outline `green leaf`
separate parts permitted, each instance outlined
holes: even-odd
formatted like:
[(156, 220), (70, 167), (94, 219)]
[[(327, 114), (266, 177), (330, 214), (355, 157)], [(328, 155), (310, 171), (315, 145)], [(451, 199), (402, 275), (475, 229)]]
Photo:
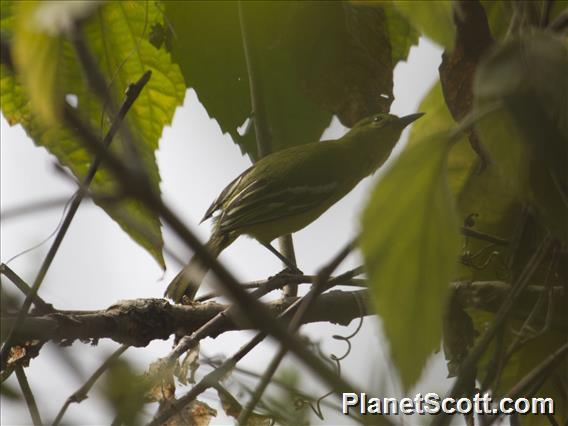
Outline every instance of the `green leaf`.
[(568, 47), (563, 39), (543, 32), (536, 32), (506, 42), (489, 56), (479, 68), (474, 88), (476, 108), (481, 109), (494, 102), (500, 102), (502, 108), (481, 121), (478, 126), (479, 132), (503, 177), (510, 185), (510, 189), (535, 206), (545, 227), (558, 237), (568, 242), (568, 173), (568, 106)]
[[(200, 101), (208, 111), (209, 115), (217, 120), (223, 132), (230, 134), (244, 153), (256, 158), (256, 141), (253, 126), (251, 122), (244, 133), (239, 134), (237, 130), (252, 115), (247, 71), (241, 36), (237, 2), (196, 2), (165, 2), (165, 13), (173, 29), (172, 54), (181, 67), (187, 86), (195, 89)], [(251, 35), (259, 62), (262, 81), (262, 91), (271, 132), (273, 151), (308, 142), (317, 141), (331, 120), (331, 114), (320, 109), (301, 90), (289, 63), (289, 57), (283, 54), (282, 25), (290, 18), (291, 6), (287, 3), (267, 2), (246, 6), (250, 16)], [(257, 28), (263, 21), (265, 26)]]
[(446, 1), (433, 1), (425, 2), (396, 0), (394, 3), (402, 15), (412, 24), (415, 29), (447, 50), (452, 50), (455, 38), (455, 26), (453, 20), (452, 2)]
[(379, 3), (385, 12), (388, 32), (391, 47), (392, 61), (393, 65), (395, 65), (400, 61), (406, 60), (408, 56), (411, 47), (418, 44), (419, 34), (403, 15), (401, 14), (393, 4), (385, 3)]
[[(156, 47), (148, 39), (153, 27), (163, 25), (163, 15), (155, 3), (121, 2), (109, 2), (99, 9), (96, 16), (84, 23), (84, 34), (92, 54), (99, 60), (99, 64), (116, 99), (121, 101), (128, 85), (140, 78), (145, 71), (152, 70), (152, 77), (128, 114), (126, 120), (134, 134), (145, 170), (154, 186), (154, 191), (159, 192), (159, 174), (154, 155), (164, 126), (170, 123), (176, 108), (184, 100), (185, 86), (178, 66), (172, 63), (169, 53)], [(60, 126), (47, 126), (38, 117), (31, 106), (35, 101), (27, 96), (28, 86), (24, 86), (2, 65), (0, 85), (2, 97), (2, 112), (10, 124), (21, 124), (37, 145), (44, 146), (79, 178), (84, 176), (93, 159), (73, 133)], [(87, 86), (80, 66), (69, 43), (61, 38), (60, 49), (47, 52), (57, 63), (56, 93), (75, 96), (77, 103), (77, 112), (103, 135), (110, 125), (99, 102)], [(142, 245), (164, 268), (161, 229), (158, 217), (135, 200), (121, 200), (117, 202), (97, 202), (136, 242)], [(110, 173), (102, 167), (98, 172), (91, 186), (95, 193), (110, 194), (117, 193), (117, 184)], [(12, 16), (3, 14), (2, 28), (15, 43), (20, 34), (12, 25)], [(123, 140), (117, 135), (111, 148), (120, 154), (123, 150)], [(4, 10), (10, 12), (9, 4)]]
[(13, 60), (26, 90), (26, 94), (30, 99), (33, 110), (46, 125), (54, 125), (60, 120), (63, 104), (63, 96), (61, 92), (59, 52), (62, 46), (62, 39), (57, 36), (53, 36), (40, 29), (37, 17), (42, 6), (40, 2), (16, 2), (14, 30), (17, 35), (14, 40), (12, 48)]
[(101, 388), (102, 394), (113, 410), (120, 422), (130, 426), (140, 424), (140, 417), (145, 401), (144, 397), (148, 387), (138, 374), (132, 365), (127, 361), (123, 359), (118, 359), (113, 361), (105, 375)]
[[(394, 64), (389, 39), (389, 31), (407, 31), (396, 43), (396, 58), (401, 60), (417, 37), (402, 19), (390, 21), (387, 30), (387, 15), (382, 8), (353, 4), (349, 2), (329, 2), (324, 9), (320, 4), (308, 2), (244, 2), (252, 46), (259, 61), (259, 80), (271, 132), (273, 151), (300, 144), (317, 141), (330, 121), (332, 114), (337, 114), (341, 121), (349, 126), (371, 113), (388, 111), (392, 100), (392, 72)], [(195, 89), (199, 98), (211, 116), (217, 120), (223, 132), (229, 133), (245, 153), (255, 158), (257, 152), (253, 125), (242, 137), (236, 130), (251, 116), (251, 110), (247, 71), (242, 43), (237, 2), (192, 2), (166, 2), (165, 10), (169, 23), (173, 29), (172, 52), (182, 69), (187, 85)]]
[(382, 318), (386, 335), (391, 345), (392, 358), (399, 369), (404, 387), (408, 389), (418, 378), (429, 355), (440, 346), (442, 314), (451, 278), (455, 269), (459, 241), (456, 215), (446, 179), (446, 159), (449, 143), (446, 135), (437, 135), (408, 147), (376, 187), (363, 215), (361, 241), (373, 301), (378, 313)]
[[(454, 143), (449, 152), (447, 162), (447, 170), (449, 186), (456, 200), (459, 221), (463, 223), (473, 214), (475, 218), (473, 229), (488, 234), (501, 238), (510, 239), (517, 224), (521, 209), (518, 197), (503, 180), (495, 164), (489, 165), (482, 173), (478, 173), (480, 160), (473, 150), (467, 137), (463, 135)], [(436, 133), (447, 131), (456, 125), (445, 102), (439, 81), (437, 82), (422, 101), (419, 110), (427, 112), (425, 116), (413, 125), (408, 143), (411, 146), (421, 142), (421, 140)], [(503, 279), (503, 261), (512, 253), (505, 247), (489, 247), (485, 241), (469, 238), (464, 241), (463, 256), (485, 250), (485, 255), (480, 257), (474, 264), (483, 264), (492, 253), (496, 252), (497, 256), (483, 268), (460, 264), (457, 278), (463, 280)]]
[[(420, 120), (413, 124), (407, 144), (410, 146), (420, 143), (426, 138), (438, 133), (450, 131), (456, 124), (447, 106), (442, 93), (440, 82), (438, 80), (421, 102), (418, 110), (426, 112), (426, 115)], [(467, 181), (470, 175), (475, 171), (478, 159), (469, 142), (465, 135), (459, 138), (452, 146), (448, 158), (448, 180), (452, 193), (458, 198)]]

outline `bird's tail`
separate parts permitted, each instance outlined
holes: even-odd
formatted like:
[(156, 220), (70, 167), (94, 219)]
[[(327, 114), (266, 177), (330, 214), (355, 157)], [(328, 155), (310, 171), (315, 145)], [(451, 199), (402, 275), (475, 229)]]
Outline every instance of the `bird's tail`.
[[(165, 295), (176, 302), (180, 302), (185, 294), (192, 301), (200, 285), (208, 271), (208, 269), (198, 257), (194, 255), (189, 262), (177, 275), (168, 286), (165, 292)], [(214, 231), (206, 245), (207, 248), (213, 256), (217, 257), (227, 246), (231, 244), (234, 239), (226, 235), (220, 235)]]

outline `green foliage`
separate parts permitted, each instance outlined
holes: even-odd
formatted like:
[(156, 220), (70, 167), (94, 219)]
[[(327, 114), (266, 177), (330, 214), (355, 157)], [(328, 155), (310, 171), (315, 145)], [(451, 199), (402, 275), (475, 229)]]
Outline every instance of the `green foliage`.
[(13, 59), (16, 65), (21, 71), (20, 76), (30, 98), (30, 104), (39, 117), (48, 125), (53, 125), (57, 123), (63, 106), (63, 93), (61, 93), (61, 65), (59, 52), (62, 47), (62, 40), (56, 35), (51, 35), (38, 28), (37, 17), (40, 7), (37, 2), (21, 2), (16, 4), (14, 32), (18, 34), (13, 43)]
[(475, 86), (477, 108), (481, 108), (493, 102), (500, 102), (503, 107), (479, 123), (479, 132), (500, 171), (512, 190), (522, 199), (533, 203), (546, 226), (556, 236), (568, 242), (568, 174), (565, 169), (568, 156), (568, 104), (565, 97), (568, 92), (568, 47), (562, 38), (538, 32), (533, 34), (514, 39), (504, 44), (490, 56), (478, 70)]
[[(78, 177), (83, 177), (93, 159), (73, 134), (58, 124), (57, 118), (63, 102), (62, 95), (76, 96), (78, 113), (103, 135), (109, 125), (99, 101), (85, 84), (84, 77), (70, 44), (63, 35), (51, 35), (42, 31), (32, 22), (50, 3), (15, 3), (13, 12), (11, 3), (3, 2), (2, 30), (8, 33), (14, 44), (14, 55), (18, 73), (22, 78), (17, 81), (3, 65), (1, 72), (2, 113), (10, 124), (21, 124), (36, 144), (45, 147)], [(163, 127), (171, 122), (175, 109), (183, 100), (185, 88), (178, 66), (172, 63), (168, 53), (153, 46), (148, 39), (152, 25), (163, 25), (163, 17), (154, 3), (145, 5), (137, 2), (110, 2), (99, 8), (84, 26), (85, 37), (105, 76), (116, 99), (121, 100), (126, 87), (137, 80), (147, 69), (153, 72), (152, 78), (128, 114), (126, 121), (134, 132), (143, 164), (155, 190), (159, 191), (159, 175), (154, 155)], [(97, 202), (121, 227), (163, 266), (162, 241), (159, 219), (135, 200), (123, 200), (119, 202)], [(117, 186), (109, 172), (103, 169), (97, 173), (92, 186), (95, 193), (110, 195), (116, 192)], [(117, 152), (123, 152), (122, 139), (117, 135), (112, 148)]]
[[(258, 60), (257, 78), (275, 150), (318, 140), (334, 113), (347, 126), (372, 113), (388, 111), (393, 99), (393, 67), (406, 56), (421, 34), (445, 48), (441, 77), (422, 101), (419, 110), (428, 114), (414, 125), (406, 149), (375, 188), (363, 215), (361, 240), (373, 303), (382, 319), (393, 357), (406, 389), (416, 382), (429, 355), (439, 347), (442, 333), (450, 370), (457, 372), (471, 345), (493, 319), (493, 309), (460, 305), (456, 297), (448, 310), (448, 285), (452, 280), (495, 281), (514, 286), (545, 235), (551, 234), (555, 242), (542, 263), (535, 267), (529, 283), (536, 289), (558, 287), (567, 293), (568, 271), (568, 79), (568, 50), (566, 39), (545, 28), (546, 2), (483, 1), (479, 3), (431, 2), (288, 2), (243, 2), (252, 56)], [(159, 188), (159, 173), (153, 156), (164, 126), (171, 122), (175, 108), (182, 102), (186, 87), (194, 88), (205, 109), (247, 154), (256, 159), (254, 125), (239, 134), (238, 127), (253, 117), (237, 2), (108, 2), (102, 5), (1, 1), (2, 35), (11, 41), (18, 80), (2, 65), (0, 82), (2, 112), (10, 124), (21, 124), (36, 144), (44, 147), (80, 178), (93, 160), (72, 133), (58, 125), (65, 94), (77, 97), (79, 114), (103, 134), (109, 125), (100, 104), (90, 91), (67, 37), (68, 24), (81, 17), (85, 37), (117, 99), (147, 69), (153, 70), (152, 78), (126, 118), (156, 192)], [(542, 298), (515, 307), (502, 329), (500, 344), (489, 348), (478, 364), (476, 380), (485, 381), (496, 395), (503, 395), (566, 340), (566, 312)], [(118, 203), (99, 202), (101, 206), (163, 265), (160, 221), (135, 201), (122, 200)], [(125, 423), (135, 423), (137, 406), (124, 396), (119, 383), (129, 381), (127, 367), (109, 375), (109, 394)], [(101, 169), (92, 186), (97, 193), (115, 194), (118, 187), (107, 170)], [(539, 391), (560, 400), (565, 380), (557, 369)], [(458, 239), (458, 224), (507, 241), (502, 245), (470, 237)], [(497, 379), (490, 379), (497, 358), (521, 336), (526, 342), (507, 356)], [(465, 117), (476, 125), (450, 141), (447, 132)], [(295, 396), (286, 393), (273, 404), (280, 413), (291, 405)], [(556, 1), (549, 12), (549, 23), (565, 11), (565, 2)], [(488, 165), (481, 171), (478, 152), (488, 151)], [(290, 422), (305, 422), (307, 413), (299, 410)], [(124, 150), (122, 138), (117, 138), (112, 149), (119, 154)], [(559, 422), (566, 420), (566, 405), (559, 404)], [(454, 15), (465, 25), (455, 26)], [(485, 31), (470, 33), (482, 24)]]
[[(418, 109), (420, 111), (427, 111), (426, 115), (412, 126), (408, 141), (409, 146), (419, 143), (425, 138), (441, 132), (449, 131), (455, 124), (454, 120), (451, 115), (445, 102), (439, 81), (437, 82), (423, 99)], [(448, 179), (451, 191), (455, 196), (459, 195), (468, 177), (475, 171), (475, 167), (477, 163), (477, 157), (471, 147), (465, 135), (460, 137), (452, 146), (448, 158)]]
[(141, 424), (139, 419), (144, 403), (144, 397), (147, 387), (130, 364), (126, 360), (118, 359), (112, 363), (106, 374), (102, 390), (105, 397), (112, 407), (121, 424), (130, 425)]
[(404, 387), (408, 389), (418, 379), (427, 358), (440, 346), (442, 314), (450, 280), (453, 275), (458, 249), (457, 221), (446, 180), (446, 159), (449, 143), (446, 135), (440, 134), (408, 147), (376, 187), (364, 212), (361, 240), (373, 303), (382, 319), (385, 331), (390, 343), (392, 355), (399, 369)]
[(430, 1), (426, 2), (410, 1), (397, 1), (393, 2), (403, 16), (404, 15), (414, 28), (422, 34), (431, 39), (446, 49), (451, 50), (454, 44), (455, 34), (455, 26), (453, 21), (452, 2), (448, 1)]
[[(257, 75), (271, 133), (273, 151), (300, 144), (317, 141), (330, 121), (332, 113), (336, 113), (344, 124), (351, 125), (374, 112), (387, 112), (392, 101), (392, 70), (397, 61), (405, 59), (411, 45), (416, 43), (417, 35), (392, 7), (360, 5), (344, 2), (329, 2), (324, 5), (313, 2), (245, 2), (244, 13), (254, 55), (258, 61)], [(248, 77), (241, 35), (237, 2), (195, 2), (187, 3), (179, 2), (165, 2), (165, 12), (173, 29), (172, 53), (180, 65), (188, 86), (195, 89), (200, 100), (213, 118), (217, 120), (223, 132), (229, 133), (244, 152), (256, 159), (256, 142), (253, 125), (242, 137), (236, 131), (251, 115), (251, 108)]]
[(399, 11), (395, 5), (384, 2), (380, 4), (385, 12), (389, 38), (391, 47), (392, 59), (393, 66), (395, 65), (400, 61), (404, 61), (408, 56), (411, 47), (418, 44), (419, 33)]
[(301, 389), (302, 383), (302, 377), (300, 372), (293, 366), (284, 366), (277, 373), (276, 378), (284, 387), (279, 387), (269, 394), (264, 396), (263, 400), (263, 404), (266, 408), (270, 417), (275, 420), (277, 424), (302, 426), (310, 424), (310, 414), (309, 405), (305, 403), (302, 397), (293, 390), (296, 389)]

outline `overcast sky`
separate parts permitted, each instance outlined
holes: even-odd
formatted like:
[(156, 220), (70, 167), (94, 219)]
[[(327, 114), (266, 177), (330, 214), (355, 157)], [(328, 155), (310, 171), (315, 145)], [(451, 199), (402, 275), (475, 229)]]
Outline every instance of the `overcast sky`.
[[(89, 202), (83, 203), (40, 290), (41, 297), (61, 309), (103, 309), (118, 300), (161, 296), (166, 285), (180, 268), (169, 258), (166, 276), (146, 252), (132, 241), (103, 211)], [(209, 223), (196, 226), (207, 207), (228, 182), (250, 165), (249, 161), (206, 113), (193, 92), (189, 90), (183, 107), (177, 110), (171, 127), (165, 128), (157, 156), (162, 179), (161, 190), (166, 200), (204, 241), (209, 235)], [(9, 127), (3, 117), (1, 123), (1, 211), (35, 201), (70, 196), (76, 188), (55, 170), (55, 159), (42, 148), (35, 147), (20, 127)], [(65, 351), (77, 361), (78, 374), (74, 374), (56, 346), (48, 344), (26, 370), (44, 421), (52, 419), (68, 396), (94, 371), (117, 344), (102, 340), (97, 347), (76, 343)], [(304, 273), (313, 273), (328, 260), (356, 233), (359, 215), (375, 178), (366, 180), (313, 224), (293, 236), (300, 267)], [(349, 379), (366, 389), (382, 389), (383, 396), (403, 396), (387, 366), (388, 348), (378, 343), (382, 341), (379, 321), (375, 318), (367, 318), (362, 331), (352, 341), (354, 350), (341, 367)], [(436, 80), (441, 51), (429, 42), (421, 39), (420, 46), (412, 48), (408, 62), (399, 64), (395, 70), (394, 101), (391, 112), (400, 115), (416, 112), (421, 99)], [(2, 222), (1, 257), (2, 263), (42, 241), (54, 231), (61, 218), (61, 208)], [(281, 270), (280, 262), (253, 240), (242, 237), (221, 255), (221, 259), (243, 281), (264, 278)], [(110, 411), (95, 395), (70, 409), (64, 420), (84, 424), (108, 424), (112, 419)], [(334, 334), (348, 335), (357, 325), (354, 321), (348, 328), (325, 324), (305, 326), (302, 331), (321, 344), (326, 353), (343, 354), (346, 345), (331, 338)], [(231, 354), (253, 334), (232, 332), (203, 342), (202, 351), (206, 355)], [(10, 266), (26, 280), (32, 281), (49, 246), (48, 242), (10, 262)], [(129, 349), (124, 357), (133, 362), (141, 372), (155, 359), (166, 354), (171, 346), (171, 341), (155, 341), (147, 348)], [(438, 379), (446, 376), (443, 356), (432, 359), (431, 368), (417, 388), (422, 391), (442, 391), (448, 384)], [(29, 415), (23, 404), (17, 405), (2, 399), (1, 424), (30, 424)], [(243, 366), (262, 372), (274, 351), (274, 346), (269, 342), (260, 346), (242, 361)], [(190, 252), (166, 229), (164, 242), (182, 258), (189, 258)], [(340, 137), (346, 131), (335, 119), (323, 138)], [(216, 403), (217, 395), (210, 390), (200, 398), (222, 412)], [(304, 375), (305, 388), (325, 393), (308, 375)], [(351, 256), (340, 268), (346, 270), (359, 264), (358, 257)], [(216, 423), (227, 423), (226, 417), (220, 415)], [(342, 422), (329, 414), (326, 421)], [(14, 376), (7, 383), (17, 388)], [(11, 285), (3, 280), (6, 289), (13, 292)]]

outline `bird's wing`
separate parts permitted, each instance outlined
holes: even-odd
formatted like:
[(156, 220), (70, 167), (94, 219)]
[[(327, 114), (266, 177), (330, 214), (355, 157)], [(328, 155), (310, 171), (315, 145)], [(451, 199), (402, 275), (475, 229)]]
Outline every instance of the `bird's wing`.
[(329, 182), (325, 184), (316, 186), (302, 185), (282, 188), (268, 181), (254, 181), (237, 193), (223, 207), (219, 222), (220, 230), (224, 232), (230, 232), (236, 229), (273, 221), (303, 213), (322, 205), (328, 199), (336, 195), (337, 182)]
[(343, 170), (336, 167), (328, 167), (328, 164), (343, 164), (345, 153), (341, 145), (330, 142), (323, 142), (289, 148), (265, 157), (231, 183), (210, 208), (209, 214), (216, 210), (221, 210), (216, 222), (220, 231), (227, 232), (308, 212), (321, 206), (330, 205), (327, 201), (345, 192), (337, 189), (344, 186)]
[(246, 175), (252, 170), (252, 166), (246, 170), (238, 176), (231, 182), (227, 185), (207, 210), (204, 215), (200, 222), (201, 223), (208, 219), (212, 217), (214, 213), (222, 207), (225, 201), (231, 198), (241, 182)]

